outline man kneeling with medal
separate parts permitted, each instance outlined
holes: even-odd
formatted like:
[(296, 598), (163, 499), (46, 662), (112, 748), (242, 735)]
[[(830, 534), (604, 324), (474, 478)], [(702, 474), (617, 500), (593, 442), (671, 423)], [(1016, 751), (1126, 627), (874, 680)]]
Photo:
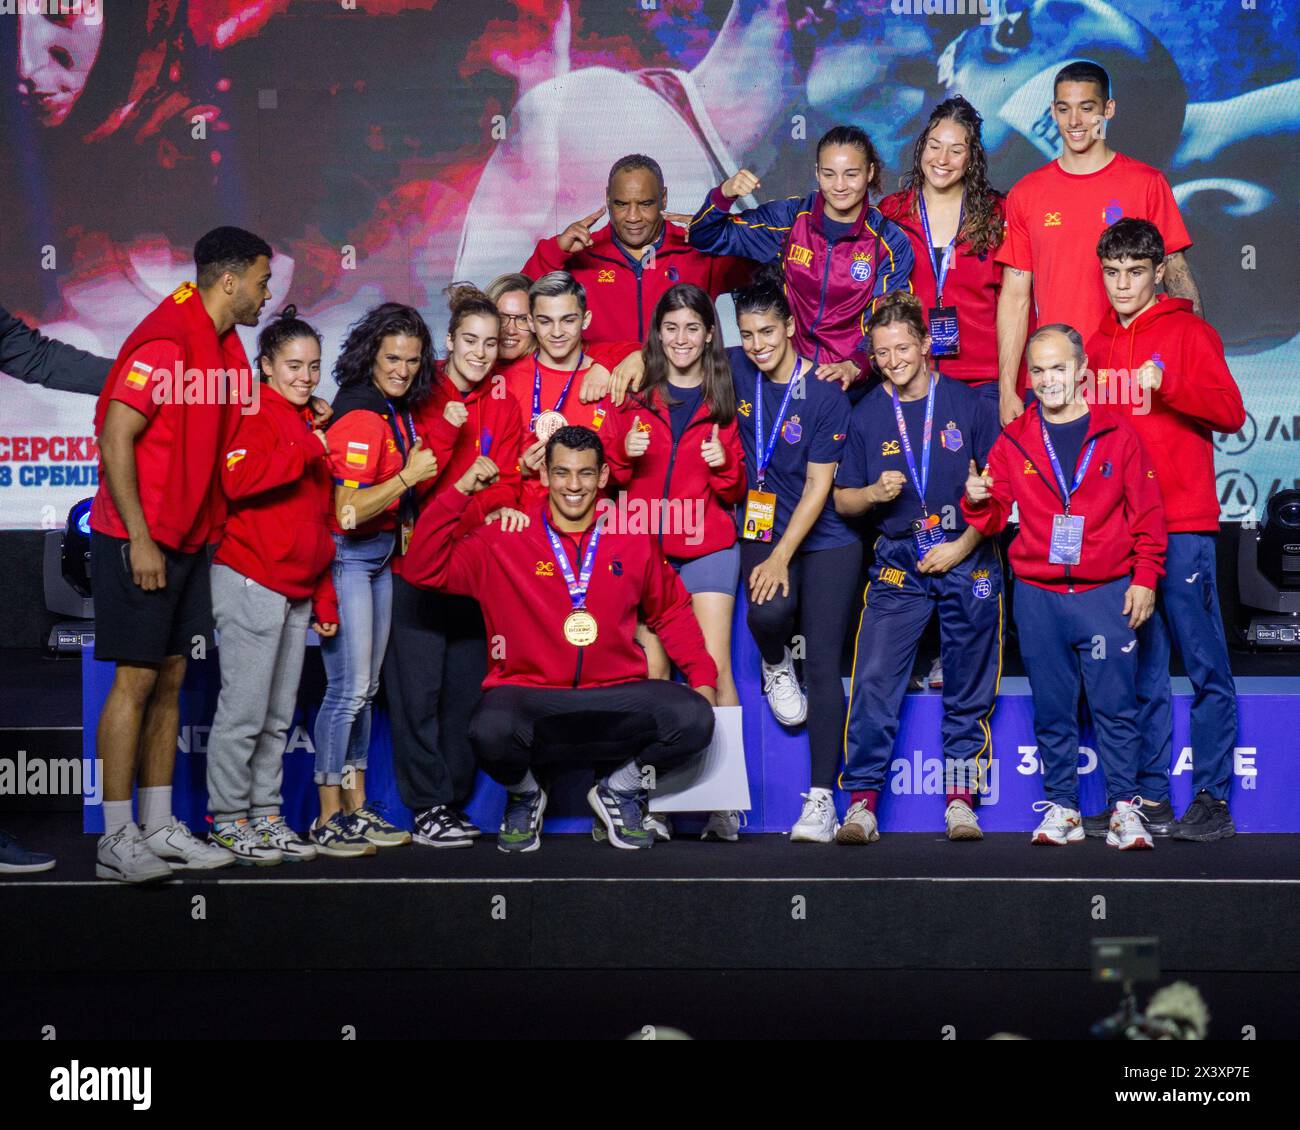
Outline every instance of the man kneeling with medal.
[[(470, 723), (471, 743), (482, 769), (509, 791), (497, 846), (508, 853), (537, 850), (548, 796), (532, 770), (545, 762), (611, 763), (616, 767), (590, 789), (587, 800), (616, 848), (650, 848), (655, 839), (642, 828), (649, 792), (658, 775), (698, 756), (712, 740), (716, 674), (685, 589), (649, 534), (624, 532), (596, 515), (609, 473), (601, 441), (591, 429), (566, 425), (549, 438), (540, 477), (548, 492), (524, 528), (513, 531), (496, 522), (457, 539), (456, 526), (472, 495), (496, 479), (497, 467), (481, 455), (453, 486), (429, 503), (420, 517), (403, 570), (408, 583), (473, 597), (482, 605), (491, 655), (484, 696)], [(688, 684), (647, 679), (646, 656), (634, 639), (638, 616), (656, 633)]]

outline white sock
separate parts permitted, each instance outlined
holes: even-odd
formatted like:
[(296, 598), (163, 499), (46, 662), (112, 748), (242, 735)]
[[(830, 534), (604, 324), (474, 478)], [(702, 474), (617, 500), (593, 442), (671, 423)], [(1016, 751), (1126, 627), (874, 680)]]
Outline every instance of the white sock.
[(143, 787), (138, 789), (138, 800), (140, 823), (146, 836), (173, 823), (172, 804), (172, 786)]
[(104, 801), (102, 806), (104, 818), (104, 829), (106, 835), (113, 835), (132, 822), (133, 812), (132, 800), (124, 801)]
[(635, 759), (631, 759), (610, 774), (604, 779), (607, 787), (617, 792), (630, 793), (639, 791), (641, 784), (641, 773)]
[(521, 781), (515, 785), (508, 787), (508, 792), (515, 794), (527, 794), (536, 792), (540, 790), (540, 786), (530, 769), (525, 774)]

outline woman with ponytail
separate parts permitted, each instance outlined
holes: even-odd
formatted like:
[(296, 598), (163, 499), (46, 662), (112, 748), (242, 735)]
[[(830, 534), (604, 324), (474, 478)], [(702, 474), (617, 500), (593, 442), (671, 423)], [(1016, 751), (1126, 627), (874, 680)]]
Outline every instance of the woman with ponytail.
[(320, 379), (320, 335), (289, 306), (259, 334), (257, 360), (259, 375), (257, 410), (244, 416), (221, 465), (221, 485), (229, 501), (228, 517), (214, 559), (211, 581), (214, 619), (220, 635), (221, 688), (208, 750), (207, 779), (212, 825), (209, 839), (246, 864), (265, 865), (316, 858), (317, 850), (294, 833), (281, 816), (282, 759), (295, 706), (309, 623), (324, 640), (336, 636), (339, 617), (330, 566), (335, 552), (328, 525), (332, 492), (326, 435), (315, 428), (309, 402)]
[[(385, 669), (385, 685), (392, 723), (395, 773), (402, 799), (415, 813), (414, 842), (437, 848), (470, 846), (480, 833), (463, 810), (475, 783), (476, 764), (469, 742), (469, 721), (479, 701), (488, 658), (483, 617), (475, 599), (423, 588), (420, 577), (404, 572), (393, 580), (393, 623)], [(416, 490), (419, 509), (437, 494), (451, 487), (481, 455), (500, 468), (497, 480), (474, 496), (461, 522), (462, 534), (485, 522), (501, 521), (508, 529), (522, 529), (530, 520), (519, 510), (521, 485), (519, 463), (524, 431), (515, 399), (493, 393), (501, 320), (495, 302), (471, 284), (457, 283), (447, 288), (450, 317), (446, 340), (447, 358), (436, 364), (431, 394), (414, 411), (415, 430), (436, 456), (440, 473)]]

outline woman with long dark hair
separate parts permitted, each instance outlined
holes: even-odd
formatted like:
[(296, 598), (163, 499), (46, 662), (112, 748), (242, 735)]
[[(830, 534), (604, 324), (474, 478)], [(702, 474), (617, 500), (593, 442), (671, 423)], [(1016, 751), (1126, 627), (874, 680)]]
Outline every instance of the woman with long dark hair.
[(334, 415), (327, 433), (335, 488), (332, 526), (336, 548), (333, 576), (339, 607), (339, 634), (321, 643), (328, 684), (315, 725), (316, 774), (321, 810), (311, 835), (323, 855), (372, 854), (374, 847), (410, 843), (410, 834), (397, 828), (366, 803), (365, 780), (372, 710), (391, 624), (392, 579), (413, 529), (417, 485), (437, 475), (437, 460), (415, 431), (412, 412), (429, 395), (435, 370), (431, 334), (420, 313), (408, 306), (387, 302), (369, 311), (349, 332), (333, 373), (340, 389), (333, 403)]

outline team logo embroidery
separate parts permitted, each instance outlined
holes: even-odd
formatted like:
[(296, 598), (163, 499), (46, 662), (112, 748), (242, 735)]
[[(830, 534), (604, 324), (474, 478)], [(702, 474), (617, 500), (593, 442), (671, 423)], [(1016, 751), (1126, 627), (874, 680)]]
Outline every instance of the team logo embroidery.
[(847, 437), (847, 433), (833, 433), (833, 441), (837, 442), (845, 440)]
[(594, 411), (591, 426), (593, 430), (600, 430), (606, 415), (606, 408), (598, 408)]
[(950, 420), (944, 430), (940, 432), (941, 444), (946, 450), (954, 452), (960, 451), (963, 446), (963, 436), (954, 421)]
[(972, 574), (973, 581), (972, 592), (975, 597), (981, 599), (986, 599), (992, 594), (992, 587), (988, 569), (975, 570)]
[(346, 464), (350, 466), (365, 466), (369, 456), (369, 444), (357, 441), (348, 441), (345, 459)]
[(782, 436), (788, 444), (796, 444), (800, 441), (802, 434), (802, 429), (798, 414), (789, 418), (784, 424), (782, 428)]
[(1102, 464), (1101, 473), (1102, 477), (1111, 477), (1113, 470), (1113, 466), (1111, 461), (1107, 460)]
[(236, 449), (227, 453), (226, 458), (226, 466), (227, 470), (231, 469), (240, 461), (245, 457), (247, 453), (246, 449)]
[(1165, 363), (1160, 352), (1158, 351), (1153, 353), (1150, 359), (1153, 364), (1163, 372), (1165, 368)]
[(126, 385), (138, 390), (146, 385), (152, 372), (152, 367), (140, 361), (135, 361), (132, 365), (125, 378)]
[(897, 455), (901, 454), (900, 440), (887, 440), (882, 442), (881, 451), (881, 456)]
[(1037, 470), (1027, 458), (1024, 462), (1024, 466), (1023, 475), (1034, 475), (1038, 474)]
[(616, 576), (622, 576), (624, 569), (623, 562), (618, 558), (614, 558), (609, 565), (609, 571)]
[(787, 257), (787, 262), (800, 266), (806, 267), (810, 265), (813, 257), (813, 253), (811, 249), (795, 244), (791, 244)]
[(872, 260), (870, 254), (863, 252), (856, 252), (853, 257), (853, 261), (850, 271), (852, 279), (859, 283), (865, 282), (871, 277), (872, 269)]
[(616, 275), (614, 269), (603, 269), (598, 272), (597, 279), (598, 283), (614, 283), (616, 280)]
[(879, 570), (878, 581), (889, 584), (900, 588), (904, 586), (906, 575), (901, 569), (890, 567), (886, 567)]
[(194, 285), (188, 282), (184, 282), (173, 292), (172, 297), (175, 303), (180, 304), (189, 299), (195, 291)]
[(652, 431), (652, 425), (647, 421), (637, 419), (635, 427), (638, 433), (648, 433)]
[(1153, 468), (1146, 471), (1146, 477), (1153, 480), (1155, 476)]
[(397, 449), (396, 444), (393, 438), (389, 437), (386, 440), (386, 451), (389, 453), (396, 453)]
[(535, 566), (535, 575), (539, 577), (553, 577), (555, 574), (555, 564), (551, 561), (546, 561), (538, 560)]
[(1121, 203), (1116, 199), (1112, 199), (1107, 204), (1102, 212), (1103, 221), (1106, 226), (1110, 226), (1123, 217), (1123, 209)]
[(752, 404), (746, 400), (741, 399), (737, 409), (738, 413), (747, 418), (751, 417), (752, 409)]
[(1057, 227), (1062, 226), (1062, 213), (1058, 211), (1056, 212), (1046, 212), (1044, 219), (1044, 227)]
[(677, 282), (680, 277), (680, 273), (674, 265), (667, 268), (665, 273), (668, 280), (672, 282)]

